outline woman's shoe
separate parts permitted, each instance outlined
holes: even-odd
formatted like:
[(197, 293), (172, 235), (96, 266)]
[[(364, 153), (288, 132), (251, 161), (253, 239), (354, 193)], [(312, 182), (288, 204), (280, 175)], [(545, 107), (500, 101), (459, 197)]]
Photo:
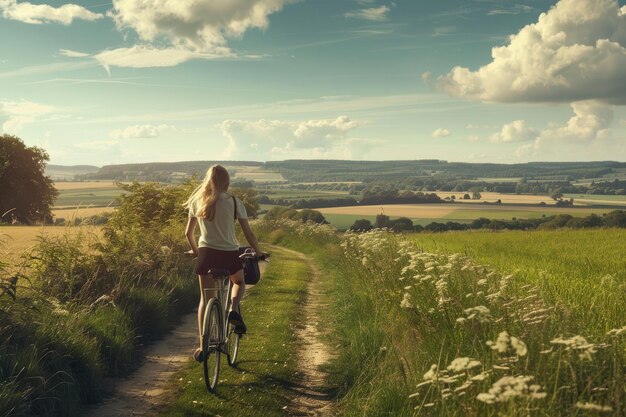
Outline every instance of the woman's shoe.
[(234, 333), (241, 334), (245, 334), (247, 330), (247, 328), (244, 322), (243, 323), (243, 319), (239, 313), (235, 311), (231, 311), (228, 316), (228, 322), (234, 326), (234, 330), (233, 328)]
[(204, 358), (204, 354), (202, 349), (200, 348), (199, 348), (194, 351), (193, 356), (194, 360), (195, 360), (198, 362), (203, 362)]

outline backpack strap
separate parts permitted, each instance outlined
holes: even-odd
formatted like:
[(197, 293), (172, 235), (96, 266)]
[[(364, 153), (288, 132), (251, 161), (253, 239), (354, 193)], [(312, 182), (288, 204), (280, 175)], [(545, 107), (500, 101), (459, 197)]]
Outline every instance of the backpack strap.
[(236, 222), (237, 218), (237, 204), (235, 196), (231, 196), (232, 200), (233, 198), (234, 208), (234, 219)]

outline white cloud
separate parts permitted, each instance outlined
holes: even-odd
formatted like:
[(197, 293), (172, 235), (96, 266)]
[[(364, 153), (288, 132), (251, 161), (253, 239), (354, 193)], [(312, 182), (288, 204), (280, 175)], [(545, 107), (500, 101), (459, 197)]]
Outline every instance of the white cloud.
[(228, 141), (224, 157), (248, 158), (252, 157), (268, 159), (301, 157), (305, 158), (324, 157), (349, 157), (350, 155), (361, 154), (375, 145), (375, 141), (350, 138), (349, 133), (358, 127), (358, 123), (345, 116), (341, 116), (335, 119), (322, 119), (299, 121), (268, 120), (262, 119), (256, 121), (234, 120), (225, 120), (219, 126), (223, 135)]
[(4, 18), (31, 24), (39, 24), (51, 22), (67, 25), (71, 24), (75, 18), (90, 21), (98, 20), (104, 17), (102, 14), (94, 13), (83, 7), (75, 4), (65, 4), (59, 7), (55, 7), (45, 4), (33, 4), (29, 2), (25, 2), (17, 3), (17, 0), (0, 0), (0, 9), (2, 9), (2, 14)]
[(587, 145), (592, 142), (608, 139), (611, 135), (610, 127), (613, 121), (613, 111), (611, 106), (595, 101), (586, 101), (571, 104), (574, 115), (563, 125), (557, 125), (551, 126), (540, 132), (532, 143), (519, 147), (516, 152), (517, 156), (530, 155), (537, 155), (540, 150), (553, 145)]
[(450, 129), (442, 128), (438, 128), (432, 132), (432, 137), (435, 138), (439, 138), (446, 137), (451, 135), (451, 132), (448, 130)]
[(500, 132), (491, 135), (490, 140), (493, 142), (502, 142), (506, 143), (511, 142), (519, 142), (528, 141), (536, 138), (539, 132), (536, 130), (527, 126), (526, 121), (522, 120), (516, 120), (503, 126)]
[(89, 54), (80, 52), (66, 49), (60, 49), (59, 51), (60, 55), (68, 57), (77, 58), (84, 57), (88, 57), (91, 55)]
[(110, 136), (115, 139), (144, 138), (154, 138), (159, 137), (162, 133), (175, 131), (176, 129), (174, 126), (165, 124), (155, 125), (146, 124), (144, 125), (137, 125), (129, 126), (124, 129), (116, 129), (110, 132)]
[(527, 5), (515, 4), (508, 8), (500, 6), (499, 8), (491, 10), (486, 14), (490, 16), (499, 15), (515, 15), (523, 13), (529, 13), (534, 11), (537, 9)]
[(527, 25), (511, 37), (508, 45), (492, 49), (492, 61), (475, 71), (457, 66), (448, 74), (438, 78), (437, 87), (451, 95), (476, 100), (494, 102), (569, 102), (587, 100), (599, 100), (607, 103), (626, 104), (626, 20), (625, 7), (620, 8), (618, 0), (560, 0), (552, 9), (540, 15), (537, 23)]
[(2, 130), (4, 133), (15, 134), (19, 132), (23, 126), (34, 121), (40, 117), (47, 114), (53, 113), (58, 110), (55, 107), (43, 104), (23, 100), (21, 101), (8, 101), (0, 102), (0, 116), (4, 116), (5, 120), (2, 125)]
[(136, 68), (159, 67), (169, 67), (177, 65), (192, 59), (213, 59), (228, 56), (229, 52), (224, 50), (221, 56), (220, 51), (216, 49), (215, 53), (197, 52), (178, 48), (169, 48), (161, 49), (146, 45), (136, 45), (129, 48), (121, 48), (103, 51), (93, 56), (110, 74), (110, 66)]
[(373, 21), (383, 21), (387, 20), (389, 11), (392, 10), (387, 6), (383, 5), (383, 6), (368, 8), (358, 9), (346, 12), (344, 16), (348, 18), (353, 18), (366, 20)]
[(84, 142), (73, 145), (76, 148), (85, 151), (103, 152), (104, 151), (116, 150), (119, 149), (119, 143), (116, 141), (92, 141), (90, 142)]
[(142, 40), (149, 42), (165, 38), (171, 45), (197, 51), (213, 51), (217, 48), (225, 48), (226, 37), (239, 37), (249, 28), (266, 29), (269, 23), (268, 16), (280, 10), (288, 0), (240, 0), (218, 1), (193, 0), (179, 1), (144, 0), (113, 0), (113, 8), (109, 13), (120, 29), (130, 28), (136, 32)]

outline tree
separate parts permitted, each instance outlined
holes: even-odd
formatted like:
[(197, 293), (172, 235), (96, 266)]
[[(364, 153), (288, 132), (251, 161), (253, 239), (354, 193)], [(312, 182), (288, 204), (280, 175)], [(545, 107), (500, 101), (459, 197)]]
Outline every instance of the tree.
[(28, 147), (17, 137), (7, 134), (0, 136), (0, 221), (7, 221), (13, 219), (23, 223), (30, 224), (37, 221), (52, 222), (51, 207), (58, 194), (51, 179), (44, 174), (45, 165), (49, 158), (48, 154), (43, 149), (36, 147)]
[(244, 206), (249, 217), (256, 219), (259, 208), (259, 199), (257, 191), (252, 188), (241, 187), (237, 186), (233, 186), (233, 187), (229, 189), (230, 194), (240, 199), (244, 205)]
[(360, 232), (365, 232), (371, 230), (373, 227), (371, 221), (367, 219), (357, 219), (350, 228), (350, 230)]

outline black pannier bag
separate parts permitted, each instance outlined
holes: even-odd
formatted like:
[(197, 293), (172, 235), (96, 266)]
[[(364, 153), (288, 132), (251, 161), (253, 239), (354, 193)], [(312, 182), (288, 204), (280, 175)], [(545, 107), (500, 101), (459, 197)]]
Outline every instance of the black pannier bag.
[(244, 271), (245, 283), (248, 285), (256, 285), (260, 279), (261, 274), (260, 273), (259, 263), (259, 258), (254, 255), (253, 249), (248, 247), (240, 248), (240, 253), (245, 256), (242, 258)]

